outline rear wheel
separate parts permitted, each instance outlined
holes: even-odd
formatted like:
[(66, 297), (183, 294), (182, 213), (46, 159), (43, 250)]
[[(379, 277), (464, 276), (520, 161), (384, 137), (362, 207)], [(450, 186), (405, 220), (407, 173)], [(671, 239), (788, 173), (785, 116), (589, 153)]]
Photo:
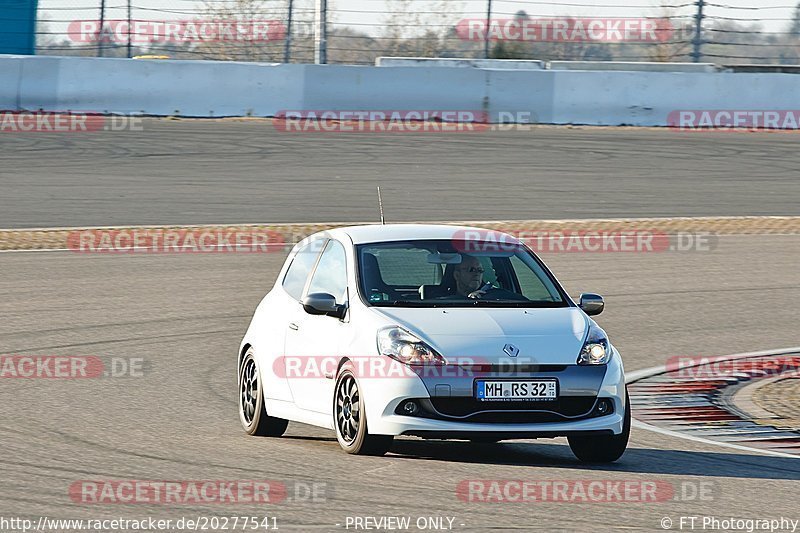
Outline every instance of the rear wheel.
[(337, 439), (342, 449), (351, 454), (362, 455), (383, 455), (390, 449), (393, 439), (392, 435), (374, 435), (369, 433), (364, 405), (364, 399), (359, 388), (358, 383), (351, 369), (345, 366), (338, 376), (334, 392), (334, 421)]
[(239, 411), (240, 421), (247, 434), (255, 436), (270, 436), (274, 437), (281, 436), (289, 425), (287, 420), (270, 416), (267, 414), (264, 404), (262, 381), (258, 371), (258, 367), (255, 358), (253, 348), (249, 348), (240, 367), (239, 374)]
[(626, 449), (630, 434), (631, 416), (630, 400), (626, 391), (626, 401), (622, 434), (616, 435), (582, 436), (568, 438), (569, 446), (576, 457), (583, 462), (605, 463), (614, 462), (622, 456)]

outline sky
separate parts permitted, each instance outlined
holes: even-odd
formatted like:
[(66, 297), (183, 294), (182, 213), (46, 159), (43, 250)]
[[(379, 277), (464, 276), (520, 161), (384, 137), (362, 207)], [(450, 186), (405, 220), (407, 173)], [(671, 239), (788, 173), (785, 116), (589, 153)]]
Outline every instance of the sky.
[[(417, 12), (441, 11), (440, 6), (447, 5), (452, 13), (441, 16), (418, 14), (422, 21), (430, 23), (454, 23), (463, 18), (485, 17), (487, 0), (346, 0), (328, 0), (336, 11), (333, 21), (335, 25), (351, 25), (372, 35), (383, 30), (392, 17), (390, 6), (406, 3), (416, 8)], [(493, 0), (493, 17), (506, 18), (523, 9), (532, 17), (578, 16), (583, 17), (623, 17), (658, 16), (662, 14), (658, 6), (664, 3), (672, 5), (692, 4), (695, 0), (539, 0), (535, 1), (513, 0)], [(764, 29), (770, 31), (784, 31), (793, 14), (797, 0), (705, 0), (712, 3), (731, 7), (706, 7), (706, 15), (742, 18), (756, 23), (760, 19), (779, 19), (760, 21)], [(100, 0), (39, 0), (39, 8), (51, 21), (50, 26), (53, 31), (64, 31), (71, 19), (97, 20)], [(136, 8), (133, 17), (137, 19), (153, 20), (188, 19), (203, 6), (204, 2), (197, 0), (131, 0)], [(105, 0), (109, 9), (105, 18), (125, 18), (126, 0)], [(295, 0), (296, 19), (311, 21), (313, 0)], [(676, 15), (689, 17), (697, 10), (693, 5), (672, 11)], [(407, 24), (412, 18), (413, 7), (395, 19)], [(263, 0), (267, 6), (285, 6), (289, 0)], [(219, 4), (224, 0), (209, 0), (209, 2)], [(576, 4), (586, 5), (579, 8)]]

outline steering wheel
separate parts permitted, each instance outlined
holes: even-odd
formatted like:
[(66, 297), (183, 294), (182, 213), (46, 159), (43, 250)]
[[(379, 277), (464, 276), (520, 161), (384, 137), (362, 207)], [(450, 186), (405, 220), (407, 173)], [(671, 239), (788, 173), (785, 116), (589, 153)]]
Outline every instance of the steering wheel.
[(491, 282), (486, 282), (478, 289), (468, 294), (467, 297), (471, 299), (481, 299), (481, 297), (486, 295), (487, 292), (497, 289), (492, 286)]
[(529, 300), (525, 296), (503, 288), (495, 287), (491, 287), (483, 291), (475, 291), (468, 296), (472, 299), (476, 299), (507, 300), (524, 302)]

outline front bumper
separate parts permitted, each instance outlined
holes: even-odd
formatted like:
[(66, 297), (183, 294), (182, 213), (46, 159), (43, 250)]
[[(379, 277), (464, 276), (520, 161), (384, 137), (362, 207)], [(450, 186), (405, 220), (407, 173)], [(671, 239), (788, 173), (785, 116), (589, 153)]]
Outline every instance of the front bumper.
[[(414, 435), (431, 438), (468, 438), (472, 436), (491, 436), (499, 438), (532, 438), (566, 436), (587, 433), (609, 433), (618, 434), (622, 432), (625, 404), (624, 372), (619, 354), (615, 353), (607, 365), (597, 367), (572, 365), (539, 369), (535, 372), (513, 375), (488, 372), (466, 375), (424, 375), (395, 380), (360, 379), (370, 433), (389, 435)], [(559, 382), (559, 406), (557, 402), (533, 402), (522, 406), (520, 402), (502, 403), (473, 401), (475, 379), (510, 378), (556, 378)], [(423, 408), (421, 413), (411, 416), (398, 414), (398, 406), (410, 399), (417, 399)], [(607, 398), (613, 405), (612, 414), (600, 416), (594, 410), (598, 399)]]
[(393, 435), (410, 435), (428, 438), (466, 438), (484, 436), (507, 439), (550, 438), (564, 436), (594, 434), (618, 434), (622, 432), (623, 418), (621, 414), (613, 414), (607, 416), (575, 422), (542, 423), (532, 424), (501, 424), (469, 423), (421, 419), (397, 415), (384, 419), (384, 423), (395, 428)]

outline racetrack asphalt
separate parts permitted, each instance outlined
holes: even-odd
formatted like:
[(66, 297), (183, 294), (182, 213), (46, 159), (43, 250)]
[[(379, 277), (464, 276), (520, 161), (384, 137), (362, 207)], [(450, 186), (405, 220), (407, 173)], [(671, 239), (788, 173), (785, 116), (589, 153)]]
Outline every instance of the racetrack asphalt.
[[(330, 432), (292, 423), (285, 439), (247, 438), (239, 426), (236, 408), (236, 351), (254, 308), (272, 284), (284, 253), (114, 256), (56, 252), (0, 253), (0, 354), (50, 355), (54, 354), (145, 359), (144, 376), (77, 380), (4, 379), (0, 385), (0, 515), (9, 516), (80, 518), (276, 515), (280, 529), (304, 531), (343, 531), (348, 516), (454, 517), (454, 531), (595, 530), (662, 530), (661, 519), (669, 517), (677, 531), (680, 516), (755, 519), (800, 518), (800, 461), (683, 440), (634, 428), (628, 452), (616, 465), (584, 466), (575, 461), (563, 439), (491, 445), (431, 442), (402, 437), (386, 457), (354, 457), (342, 453)], [(646, 253), (576, 253), (543, 255), (572, 295), (589, 290), (606, 295), (607, 311), (597, 318), (621, 350), (628, 371), (655, 366), (676, 355), (717, 355), (798, 345), (796, 303), (800, 297), (800, 271), (796, 268), (800, 236), (722, 236), (713, 251)], [(209, 504), (166, 505), (76, 504), (67, 495), (71, 483), (84, 480), (161, 480), (258, 479), (327, 483), (325, 502), (292, 501), (272, 506)], [(460, 501), (455, 492), (460, 481), (473, 480), (540, 480), (655, 481), (671, 483), (681, 501), (593, 503), (485, 503)], [(698, 499), (698, 486), (709, 493)]]
[[(615, 465), (587, 467), (576, 462), (563, 440), (484, 445), (399, 439), (389, 456), (379, 458), (346, 456), (329, 432), (291, 423), (286, 439), (249, 438), (240, 429), (236, 408), (236, 350), (256, 304), (272, 284), (284, 254), (91, 255), (66, 252), (0, 253), (0, 354), (77, 355), (143, 359), (145, 369), (142, 377), (65, 380), (2, 379), (0, 388), (0, 516), (80, 518), (270, 515), (286, 530), (342, 531), (348, 516), (454, 516), (454, 530), (662, 530), (661, 520), (668, 516), (677, 530), (680, 516), (800, 519), (800, 462), (675, 438), (634, 428), (629, 452)], [(290, 135), (277, 132), (268, 121), (146, 120), (142, 132), (0, 135), (0, 228), (169, 224), (377, 221), (374, 185), (381, 185), (388, 220), (481, 220), (738, 215), (800, 215), (800, 157), (791, 134), (680, 133), (663, 130), (541, 127), (531, 131), (449, 135)], [(676, 355), (719, 355), (798, 345), (796, 303), (800, 297), (799, 236), (721, 236), (714, 250), (689, 252), (544, 254), (545, 259), (573, 295), (589, 290), (606, 295), (607, 311), (597, 319), (623, 353), (627, 371), (653, 367)], [(209, 504), (165, 505), (90, 505), (74, 503), (67, 494), (73, 482), (85, 480), (271, 480), (327, 483), (324, 502), (293, 501), (273, 506)], [(664, 481), (691, 500), (651, 503), (483, 503), (458, 500), (457, 484), (473, 479), (522, 480)], [(697, 489), (710, 489), (710, 498), (697, 498)]]
[(535, 127), (531, 130), (444, 134), (279, 133), (269, 120), (188, 120), (144, 119), (141, 131), (74, 133), (0, 134), (0, 228), (169, 224), (211, 224), (378, 221), (376, 186), (381, 185), (387, 221), (507, 220), (738, 215), (800, 215), (800, 159), (796, 135), (780, 133), (686, 133), (663, 129)]

